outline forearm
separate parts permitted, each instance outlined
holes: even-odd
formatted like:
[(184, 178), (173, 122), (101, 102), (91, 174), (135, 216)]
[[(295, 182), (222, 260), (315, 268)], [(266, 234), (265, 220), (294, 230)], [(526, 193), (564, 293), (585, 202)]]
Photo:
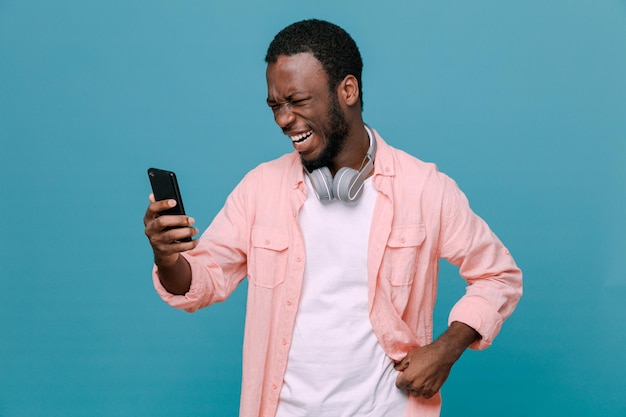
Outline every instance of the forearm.
[(395, 369), (400, 371), (396, 383), (397, 387), (406, 391), (414, 396), (422, 396), (430, 398), (437, 393), (447, 378), (452, 367), (469, 345), (481, 337), (475, 330), (463, 323), (456, 321), (451, 323), (448, 329), (432, 344), (410, 350), (402, 361), (396, 363)]
[(480, 334), (470, 326), (458, 321), (453, 321), (446, 331), (434, 342), (441, 346), (446, 352), (451, 361), (455, 362), (472, 343), (481, 338)]
[(191, 268), (187, 260), (179, 254), (175, 262), (168, 264), (155, 259), (155, 263), (157, 267), (157, 273), (160, 282), (169, 293), (176, 295), (184, 295), (189, 291), (191, 284)]

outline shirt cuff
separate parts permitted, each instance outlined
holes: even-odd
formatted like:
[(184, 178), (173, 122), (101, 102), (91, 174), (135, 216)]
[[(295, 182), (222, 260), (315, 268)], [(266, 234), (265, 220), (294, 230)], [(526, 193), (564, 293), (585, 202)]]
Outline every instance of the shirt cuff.
[(469, 348), (475, 350), (481, 350), (491, 346), (494, 339), (500, 331), (504, 320), (501, 316), (487, 301), (480, 297), (474, 296), (465, 296), (458, 301), (451, 311), (449, 316), (448, 323), (449, 324), (455, 321), (461, 322), (469, 326), (475, 330), (481, 335), (482, 338), (472, 343)]
[[(192, 273), (191, 285), (189, 291), (183, 295), (178, 295), (172, 294), (165, 289), (161, 283), (158, 274), (156, 265), (153, 266), (152, 274), (154, 287), (159, 296), (169, 305), (175, 308), (182, 309), (189, 312), (193, 312), (200, 308), (202, 296), (204, 293), (204, 288), (202, 284), (202, 280), (193, 278), (198, 276), (193, 263), (190, 262)], [(185, 256), (183, 253), (181, 256)]]

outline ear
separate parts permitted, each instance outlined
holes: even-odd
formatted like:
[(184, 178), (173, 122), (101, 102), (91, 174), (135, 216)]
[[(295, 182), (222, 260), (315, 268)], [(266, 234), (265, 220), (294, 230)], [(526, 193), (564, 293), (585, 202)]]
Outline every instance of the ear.
[(352, 75), (347, 75), (339, 85), (337, 90), (337, 94), (341, 101), (343, 101), (346, 105), (350, 107), (354, 106), (359, 103), (360, 91), (357, 79)]

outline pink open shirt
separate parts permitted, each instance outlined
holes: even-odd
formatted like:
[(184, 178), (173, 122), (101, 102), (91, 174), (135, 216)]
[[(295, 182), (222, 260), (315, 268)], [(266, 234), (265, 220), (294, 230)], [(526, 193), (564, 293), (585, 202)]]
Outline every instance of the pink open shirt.
[[(384, 351), (392, 360), (401, 360), (411, 348), (431, 343), (433, 335), (433, 311), (436, 297), (438, 261), (441, 257), (460, 267), (460, 273), (469, 285), (465, 294), (452, 309), (448, 322), (460, 321), (477, 330), (483, 337), (470, 348), (483, 349), (489, 346), (498, 333), (504, 320), (512, 313), (522, 293), (522, 274), (507, 250), (482, 219), (472, 212), (465, 197), (453, 180), (438, 171), (433, 164), (423, 162), (387, 145), (376, 132), (377, 146), (373, 183), (378, 192), (368, 245), (368, 298), (372, 327)], [(247, 275), (249, 282), (243, 350), (243, 366), (240, 416), (274, 417), (285, 371), (300, 294), (305, 262), (304, 242), (298, 223), (298, 213), (306, 198), (302, 166), (297, 153), (292, 153), (253, 169), (233, 191), (212, 223), (201, 237), (198, 247), (184, 254), (192, 269), (191, 290), (184, 296), (170, 295), (161, 285), (154, 269), (153, 280), (159, 295), (170, 305), (191, 312), (226, 299)], [(433, 417), (439, 415), (441, 400), (439, 395), (429, 399), (410, 397), (406, 417)]]

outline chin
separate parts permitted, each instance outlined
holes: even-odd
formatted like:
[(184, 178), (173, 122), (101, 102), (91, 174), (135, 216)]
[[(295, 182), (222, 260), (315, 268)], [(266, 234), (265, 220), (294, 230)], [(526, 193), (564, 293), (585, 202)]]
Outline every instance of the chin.
[(318, 159), (306, 159), (301, 156), (301, 161), (304, 167), (310, 172), (327, 165)]

